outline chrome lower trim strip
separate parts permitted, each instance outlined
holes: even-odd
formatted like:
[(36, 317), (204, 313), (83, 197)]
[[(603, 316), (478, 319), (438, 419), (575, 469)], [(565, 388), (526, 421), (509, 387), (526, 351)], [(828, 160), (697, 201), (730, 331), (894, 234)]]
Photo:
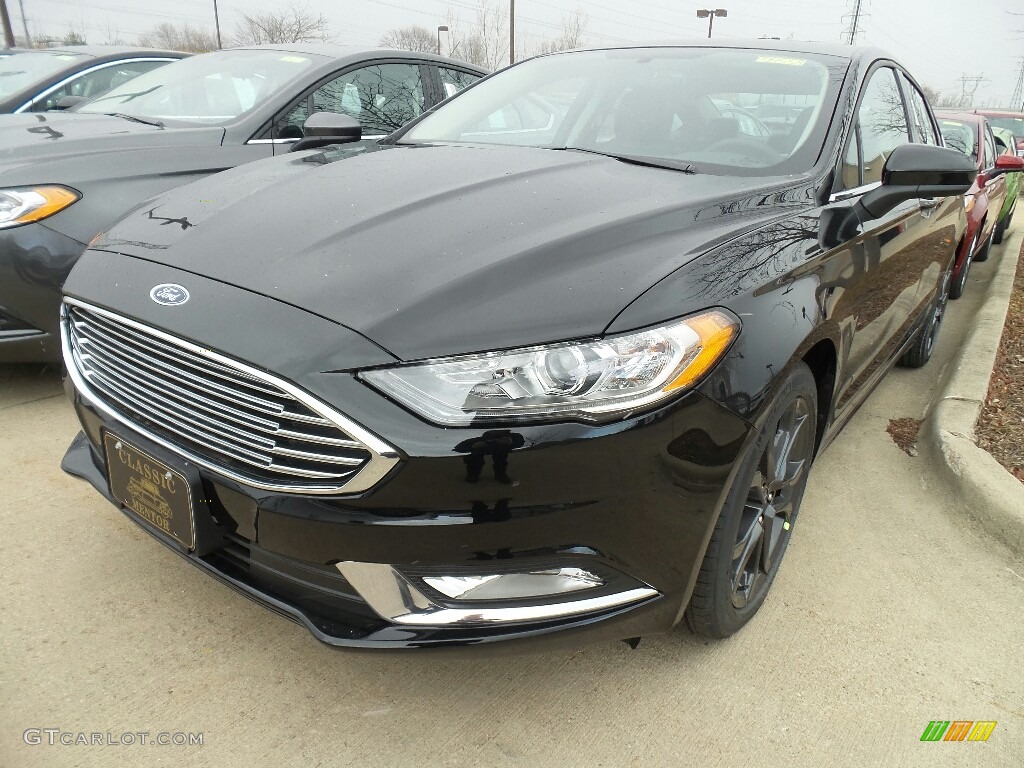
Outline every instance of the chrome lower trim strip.
[(657, 591), (647, 586), (601, 596), (540, 605), (509, 607), (481, 607), (453, 608), (435, 603), (418, 589), (415, 585), (389, 564), (369, 563), (347, 561), (337, 563), (336, 567), (370, 607), (382, 618), (398, 625), (415, 626), (466, 626), (523, 623), (560, 619), (617, 608), (646, 601), (660, 595)]
[(61, 337), (62, 351), (68, 374), (80, 395), (105, 415), (163, 447), (210, 471), (252, 488), (293, 494), (342, 496), (360, 493), (374, 486), (389, 473), (400, 460), (397, 450), (347, 417), (285, 380), (174, 336), (79, 300), (65, 297), (65, 305), (75, 306), (177, 345), (198, 356), (280, 389), (326, 420), (357, 440), (371, 453), (371, 457), (361, 469), (340, 485), (294, 485), (264, 482), (242, 475), (182, 448), (128, 419), (106, 403), (93, 390), (76, 365), (68, 326), (70, 321), (66, 310), (61, 312)]

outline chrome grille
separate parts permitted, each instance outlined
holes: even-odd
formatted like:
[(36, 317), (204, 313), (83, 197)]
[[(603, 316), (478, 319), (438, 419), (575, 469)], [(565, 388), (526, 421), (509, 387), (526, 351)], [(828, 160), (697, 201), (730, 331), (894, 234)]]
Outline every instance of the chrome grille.
[[(169, 443), (193, 461), (256, 487), (323, 493), (362, 490), (384, 475), (397, 459), (389, 448), (326, 406), (279, 380), (200, 347), (109, 312), (68, 300), (64, 307), (65, 354), (70, 371), (74, 367), (95, 400), (101, 401), (112, 414), (161, 442)], [(353, 434), (353, 430), (377, 444), (377, 451)], [(365, 477), (357, 485), (351, 481), (365, 469)]]

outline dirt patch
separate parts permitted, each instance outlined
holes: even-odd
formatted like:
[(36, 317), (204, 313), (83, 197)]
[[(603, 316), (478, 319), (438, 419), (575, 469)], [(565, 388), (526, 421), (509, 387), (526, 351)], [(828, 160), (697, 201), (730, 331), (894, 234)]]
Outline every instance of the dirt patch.
[(923, 420), (906, 417), (891, 419), (887, 427), (887, 431), (899, 448), (912, 457), (918, 455), (916, 444), (918, 433)]
[(1022, 255), (1018, 263), (1009, 309), (987, 397), (976, 431), (979, 446), (991, 453), (998, 461), (1024, 483), (1024, 249)]

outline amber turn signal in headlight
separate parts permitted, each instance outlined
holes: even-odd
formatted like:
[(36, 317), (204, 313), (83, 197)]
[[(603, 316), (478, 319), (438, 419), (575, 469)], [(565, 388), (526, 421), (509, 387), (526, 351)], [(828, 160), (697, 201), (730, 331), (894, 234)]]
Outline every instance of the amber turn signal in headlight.
[(475, 355), (431, 360), (422, 363), (362, 372), (360, 378), (426, 419), (444, 425), (580, 420), (595, 422), (610, 421), (668, 399), (695, 385), (724, 355), (740, 330), (739, 319), (725, 310), (715, 309), (657, 327), (593, 341), (571, 342)]
[(43, 220), (65, 209), (82, 197), (78, 192), (69, 188), (57, 185), (46, 185), (42, 186), (0, 189), (0, 229), (14, 227)]

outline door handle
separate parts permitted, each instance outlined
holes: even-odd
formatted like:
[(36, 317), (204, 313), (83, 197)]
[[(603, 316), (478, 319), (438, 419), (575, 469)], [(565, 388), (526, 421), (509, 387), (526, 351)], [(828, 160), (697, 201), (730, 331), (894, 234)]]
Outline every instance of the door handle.
[(924, 198), (919, 201), (920, 207), (924, 210), (930, 210), (935, 208), (939, 206), (943, 198)]

